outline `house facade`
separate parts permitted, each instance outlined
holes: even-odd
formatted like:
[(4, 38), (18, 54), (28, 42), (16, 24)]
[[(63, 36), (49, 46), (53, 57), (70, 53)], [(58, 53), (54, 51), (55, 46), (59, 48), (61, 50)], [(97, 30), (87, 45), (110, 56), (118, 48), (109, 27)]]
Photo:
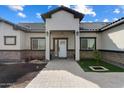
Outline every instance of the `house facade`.
[(107, 22), (102, 22), (84, 23), (80, 21), (84, 18), (84, 14), (82, 14), (78, 12), (63, 6), (62, 6), (41, 15), (44, 21), (44, 23), (24, 23), (14, 24), (6, 20), (2, 19), (0, 19), (0, 58), (1, 61), (20, 61), (30, 59), (44, 59), (49, 61), (50, 60), (57, 58), (70, 58), (75, 60), (78, 61), (81, 59), (89, 59), (93, 58), (93, 50), (97, 49), (98, 50), (99, 50), (102, 56), (102, 59), (111, 62), (119, 63), (120, 64), (124, 64), (124, 18), (122, 18), (116, 21), (111, 23)]

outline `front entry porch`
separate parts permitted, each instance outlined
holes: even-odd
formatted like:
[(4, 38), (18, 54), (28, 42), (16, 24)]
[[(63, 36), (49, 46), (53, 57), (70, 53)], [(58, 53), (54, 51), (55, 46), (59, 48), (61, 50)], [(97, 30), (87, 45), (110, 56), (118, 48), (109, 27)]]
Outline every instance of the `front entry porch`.
[[(79, 36), (75, 32), (74, 30), (72, 31), (49, 31), (51, 32), (47, 33), (46, 38), (46, 60), (50, 59), (49, 60), (57, 58), (67, 58), (74, 59), (78, 61), (79, 59)], [(48, 46), (49, 44), (49, 48)]]
[[(54, 57), (59, 58), (67, 58), (67, 54), (68, 44), (68, 38), (53, 38), (53, 53)], [(52, 56), (52, 55), (51, 54), (51, 56)]]

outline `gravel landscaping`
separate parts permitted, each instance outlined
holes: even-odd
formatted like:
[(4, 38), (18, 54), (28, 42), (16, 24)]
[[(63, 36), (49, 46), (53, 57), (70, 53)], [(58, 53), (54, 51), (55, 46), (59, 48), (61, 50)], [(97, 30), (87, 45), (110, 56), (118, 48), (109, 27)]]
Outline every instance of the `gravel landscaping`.
[(0, 64), (0, 87), (3, 88), (10, 87), (14, 87), (21, 88), (26, 87), (26, 86), (39, 72), (40, 71), (45, 67), (46, 63), (17, 63), (15, 64)]

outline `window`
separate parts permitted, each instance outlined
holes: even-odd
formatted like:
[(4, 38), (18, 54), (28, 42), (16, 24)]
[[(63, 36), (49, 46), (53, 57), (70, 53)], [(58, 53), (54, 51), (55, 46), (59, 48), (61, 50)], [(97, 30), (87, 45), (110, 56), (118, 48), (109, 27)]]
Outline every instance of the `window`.
[(45, 48), (45, 38), (31, 38), (31, 46), (32, 50), (44, 50)]
[(4, 36), (4, 45), (16, 45), (16, 36)]
[(81, 46), (80, 44), (80, 49), (83, 50), (94, 50), (96, 47), (96, 38), (94, 37), (88, 37), (90, 38), (86, 37), (81, 37), (80, 42)]

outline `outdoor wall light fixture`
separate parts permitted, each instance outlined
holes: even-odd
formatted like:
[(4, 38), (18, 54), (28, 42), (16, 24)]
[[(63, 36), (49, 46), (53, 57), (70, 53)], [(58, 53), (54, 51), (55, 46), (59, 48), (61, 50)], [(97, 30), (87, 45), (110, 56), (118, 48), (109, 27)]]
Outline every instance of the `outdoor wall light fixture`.
[(46, 34), (48, 37), (49, 32), (47, 30)]
[(78, 30), (76, 33), (77, 37), (79, 34)]

